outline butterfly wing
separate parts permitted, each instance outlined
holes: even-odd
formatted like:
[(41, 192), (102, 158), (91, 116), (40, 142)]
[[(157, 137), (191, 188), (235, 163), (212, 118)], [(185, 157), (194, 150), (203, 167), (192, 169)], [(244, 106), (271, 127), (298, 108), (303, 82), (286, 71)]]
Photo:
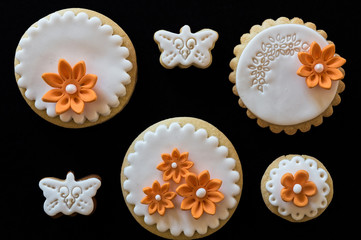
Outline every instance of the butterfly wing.
[[(92, 197), (94, 197), (95, 196), (98, 189), (101, 185), (101, 181), (97, 178), (87, 178), (89, 179), (82, 180), (77, 182), (77, 184), (80, 188), (82, 190), (78, 193), (74, 193), (73, 191), (73, 197), (77, 198), (76, 202), (73, 207), (75, 212), (76, 212), (80, 213), (84, 215), (88, 215), (93, 212), (94, 208), (94, 205)], [(78, 194), (78, 196), (75, 195)]]
[[(179, 35), (165, 30), (158, 30), (154, 35), (154, 39), (158, 45), (159, 48), (162, 53), (161, 53), (160, 57), (160, 61), (163, 66), (167, 68), (172, 68), (176, 66), (179, 62), (178, 55), (179, 49), (177, 49), (177, 44), (174, 43), (176, 39), (180, 40)], [(179, 45), (178, 48), (180, 47)]]
[(53, 216), (57, 214), (62, 211), (62, 206), (60, 194), (58, 190), (65, 183), (62, 180), (54, 178), (43, 178), (39, 183), (39, 187), (43, 190), (43, 194), (46, 199), (43, 206), (44, 210), (49, 216)]
[(198, 66), (199, 67), (205, 68), (209, 66), (211, 62), (212, 58), (211, 55), (211, 51), (213, 48), (218, 38), (218, 33), (210, 29), (203, 29), (203, 30), (196, 32), (194, 35), (198, 42), (195, 49), (194, 50), (194, 64)]

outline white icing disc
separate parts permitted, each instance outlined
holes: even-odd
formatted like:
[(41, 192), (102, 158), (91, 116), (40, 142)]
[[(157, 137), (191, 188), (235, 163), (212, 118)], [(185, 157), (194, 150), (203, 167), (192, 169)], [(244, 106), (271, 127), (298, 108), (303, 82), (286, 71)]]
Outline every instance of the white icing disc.
[(303, 25), (295, 24), (281, 24), (266, 29), (258, 33), (254, 38), (250, 40), (240, 56), (236, 71), (236, 88), (241, 99), (248, 109), (259, 118), (270, 123), (278, 125), (293, 125), (305, 122), (314, 119), (323, 113), (330, 105), (335, 96), (338, 85), (338, 81), (333, 81), (332, 86), (330, 90), (326, 90), (318, 86), (310, 89), (305, 82), (305, 78), (297, 75), (298, 68), (302, 65), (297, 56), (299, 51), (308, 51), (309, 47), (313, 41), (317, 42), (322, 48), (328, 45), (328, 42), (316, 31)]

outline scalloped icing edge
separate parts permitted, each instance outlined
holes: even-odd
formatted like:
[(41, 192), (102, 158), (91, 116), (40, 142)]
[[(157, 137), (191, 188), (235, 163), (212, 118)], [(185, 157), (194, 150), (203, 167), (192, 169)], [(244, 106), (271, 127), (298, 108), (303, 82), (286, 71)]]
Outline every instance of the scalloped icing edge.
[[(34, 112), (38, 114), (42, 118), (56, 125), (67, 128), (83, 128), (95, 125), (106, 121), (112, 118), (126, 106), (130, 99), (134, 90), (137, 80), (137, 68), (136, 53), (133, 45), (130, 39), (124, 30), (116, 23), (111, 19), (100, 13), (89, 9), (81, 8), (65, 8), (51, 13), (32, 24), (28, 29), (33, 28), (38, 28), (38, 22), (45, 17), (48, 21), (53, 13), (59, 13), (62, 17), (67, 11), (72, 11), (76, 17), (81, 12), (85, 12), (89, 19), (93, 17), (99, 18), (101, 22), (100, 26), (107, 25), (111, 27), (113, 32), (112, 35), (119, 35), (122, 39), (121, 47), (127, 48), (129, 52), (128, 57), (124, 58), (132, 64), (132, 68), (126, 72), (130, 77), (130, 83), (126, 84), (123, 83), (126, 92), (124, 96), (118, 96), (118, 106), (114, 107), (110, 107), (110, 113), (106, 115), (99, 114), (97, 121), (89, 121), (86, 117), (84, 122), (80, 124), (75, 122), (72, 118), (69, 122), (65, 122), (60, 119), (60, 115), (53, 117), (47, 116), (46, 109), (42, 110), (35, 108), (35, 100), (28, 99), (25, 95), (26, 89), (21, 87), (19, 89), (24, 99)], [(16, 57), (16, 52), (21, 51), (22, 49), (19, 43), (15, 51), (14, 66), (15, 68), (20, 62)], [(17, 82), (21, 77), (15, 70), (15, 77)], [(24, 38), (28, 38), (27, 29), (20, 40)]]
[[(236, 72), (239, 59), (248, 42), (252, 40), (257, 34), (266, 29), (273, 26), (283, 24), (298, 24), (303, 25), (312, 29), (316, 31), (323, 37), (327, 40), (327, 33), (323, 30), (317, 30), (315, 24), (311, 22), (305, 22), (301, 19), (296, 17), (292, 19), (289, 19), (285, 17), (281, 17), (276, 20), (270, 19), (263, 21), (262, 25), (255, 25), (251, 27), (250, 32), (242, 35), (240, 39), (241, 44), (238, 44), (234, 49), (234, 53), (235, 57), (230, 61), (230, 67), (232, 71), (229, 75), (229, 81), (234, 84), (232, 88), (233, 94), (239, 97), (238, 104), (243, 108), (247, 108), (246, 114), (249, 118), (253, 119), (257, 119), (257, 123), (260, 127), (264, 128), (269, 127), (270, 130), (275, 133), (279, 133), (283, 131), (289, 135), (293, 135), (299, 130), (302, 132), (306, 132), (310, 130), (312, 125), (317, 126), (321, 125), (323, 121), (323, 117), (330, 117), (333, 113), (333, 106), (336, 106), (340, 104), (341, 100), (339, 93), (343, 92), (345, 88), (345, 85), (342, 80), (338, 80), (339, 83), (334, 99), (326, 110), (318, 116), (308, 121), (293, 125), (278, 125), (265, 121), (254, 114), (248, 109), (239, 96), (236, 87)], [(340, 69), (345, 77), (345, 72), (342, 67), (338, 69)], [(328, 43), (332, 43), (329, 39)]]

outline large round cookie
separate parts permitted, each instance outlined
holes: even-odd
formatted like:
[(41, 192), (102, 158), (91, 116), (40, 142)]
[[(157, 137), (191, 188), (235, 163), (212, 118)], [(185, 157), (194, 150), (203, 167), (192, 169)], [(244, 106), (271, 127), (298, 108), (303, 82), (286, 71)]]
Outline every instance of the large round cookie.
[(59, 126), (70, 128), (80, 128), (99, 124), (111, 118), (123, 109), (128, 102), (133, 92), (136, 83), (137, 73), (137, 67), (135, 50), (127, 34), (111, 19), (97, 12), (86, 9), (76, 8), (71, 8), (55, 12), (41, 19), (30, 27), (22, 37), (16, 50), (15, 61), (15, 74), (17, 83), (24, 98), (31, 108), (40, 116), (46, 120)]
[[(224, 134), (210, 124), (200, 119), (185, 117), (164, 120), (149, 127), (136, 138), (128, 150), (124, 159), (121, 172), (121, 184), (125, 201), (131, 213), (139, 224), (154, 234), (171, 239), (192, 239), (206, 236), (220, 229), (230, 218), (234, 212), (240, 199), (243, 181), (240, 161), (234, 147)], [(162, 192), (151, 194), (152, 190), (157, 191), (160, 187)], [(166, 207), (159, 207), (161, 204)]]
[(317, 30), (315, 24), (308, 22), (304, 23), (302, 19), (296, 18), (290, 19), (282, 17), (275, 20), (269, 19), (264, 21), (261, 25), (255, 25), (250, 29), (250, 33), (242, 34), (241, 43), (234, 48), (235, 57), (230, 64), (233, 71), (229, 77), (230, 81), (235, 84), (233, 88), (233, 93), (238, 96), (240, 106), (247, 109), (247, 114), (251, 119), (255, 118), (261, 127), (270, 127), (271, 131), (277, 133), (284, 131), (290, 135), (294, 134), (299, 130), (303, 132), (309, 131), (312, 125), (317, 126), (321, 124), (324, 117), (330, 116), (333, 111), (332, 107), (340, 103), (339, 93), (343, 91), (344, 85), (342, 81), (345, 73), (341, 66), (345, 63), (344, 59), (335, 54), (335, 45), (326, 39), (328, 35), (322, 30)]

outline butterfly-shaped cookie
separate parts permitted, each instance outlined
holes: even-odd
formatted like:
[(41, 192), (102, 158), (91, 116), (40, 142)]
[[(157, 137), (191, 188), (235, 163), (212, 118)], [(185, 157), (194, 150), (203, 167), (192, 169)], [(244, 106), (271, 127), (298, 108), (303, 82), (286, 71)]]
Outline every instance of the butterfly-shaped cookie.
[(161, 52), (160, 63), (166, 68), (173, 68), (177, 65), (182, 68), (186, 68), (192, 65), (201, 68), (207, 68), (211, 64), (212, 60), (212, 56), (210, 51), (212, 50), (218, 38), (218, 33), (210, 29), (204, 29), (199, 31), (195, 33), (191, 33), (191, 29), (187, 24), (180, 29), (180, 34), (173, 33), (165, 30), (161, 30), (157, 31), (154, 35), (154, 39), (158, 45)]
[(66, 215), (70, 215), (75, 213), (79, 213), (84, 215), (88, 215), (94, 211), (94, 205), (92, 197), (94, 197), (97, 191), (101, 184), (101, 182), (98, 178), (94, 177), (89, 177), (76, 181), (72, 172), (68, 172), (65, 180), (54, 178), (43, 178), (39, 183), (39, 187), (43, 190), (43, 194), (46, 198), (44, 205), (44, 211), (50, 216), (54, 216), (60, 213)]

